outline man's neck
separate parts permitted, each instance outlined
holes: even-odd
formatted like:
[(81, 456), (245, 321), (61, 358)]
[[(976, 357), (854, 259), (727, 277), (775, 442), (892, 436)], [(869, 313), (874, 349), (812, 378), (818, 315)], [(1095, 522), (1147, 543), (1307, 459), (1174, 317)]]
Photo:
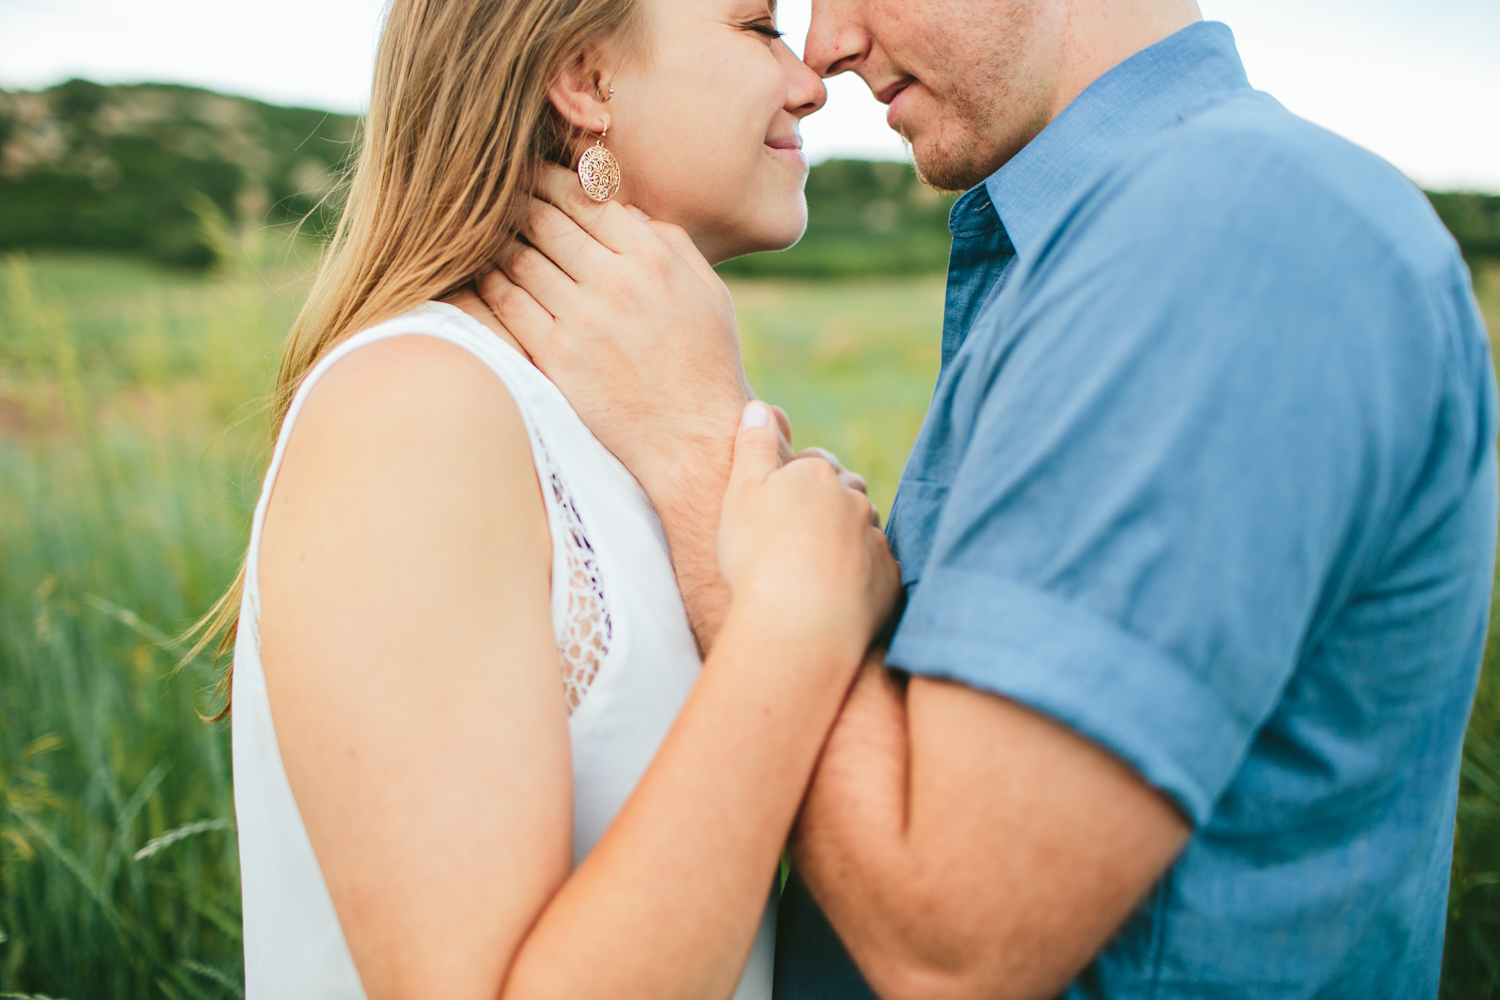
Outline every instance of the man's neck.
[(1202, 19), (1196, 0), (1084, 0), (1070, 0), (1062, 39), (1061, 66), (1049, 120), (1054, 119), (1099, 77), (1134, 55)]

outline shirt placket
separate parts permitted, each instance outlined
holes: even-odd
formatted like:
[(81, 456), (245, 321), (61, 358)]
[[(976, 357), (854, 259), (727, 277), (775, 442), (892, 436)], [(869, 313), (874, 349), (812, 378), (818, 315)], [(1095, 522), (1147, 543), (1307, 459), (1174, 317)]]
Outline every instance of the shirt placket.
[(981, 185), (969, 191), (955, 203), (950, 213), (949, 227), (952, 238), (945, 301), (941, 359), (942, 371), (946, 370), (966, 338), (973, 323), (1003, 285), (1016, 259), (1015, 250), (985, 186)]

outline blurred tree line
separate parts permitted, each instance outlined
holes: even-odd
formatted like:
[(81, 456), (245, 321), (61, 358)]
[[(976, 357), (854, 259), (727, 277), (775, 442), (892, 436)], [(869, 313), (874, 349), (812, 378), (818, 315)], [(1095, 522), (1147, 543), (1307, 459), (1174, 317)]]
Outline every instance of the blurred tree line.
[(812, 168), (807, 182), (808, 226), (803, 239), (788, 251), (751, 255), (726, 262), (717, 268), (721, 273), (742, 276), (829, 278), (874, 274), (879, 275), (945, 271), (949, 246), (948, 213), (957, 196), (939, 193), (921, 184), (907, 163), (854, 160), (828, 160)]
[[(205, 268), (215, 264), (214, 232), (230, 227), (295, 224), (306, 216), (312, 233), (327, 232), (333, 220), (333, 193), (355, 144), (357, 117), (267, 104), (190, 87), (154, 84), (106, 86), (75, 79), (41, 92), (0, 92), (0, 248), (72, 248), (126, 252), (185, 267)], [(955, 197), (923, 187), (907, 164), (834, 159), (814, 167), (807, 185), (809, 224), (804, 240), (788, 251), (750, 256), (720, 266), (726, 275), (816, 278), (943, 271), (948, 249), (947, 212)], [(1429, 193), (1436, 210), (1469, 257), (1500, 257), (1500, 196), (1469, 193)]]
[(1500, 196), (1465, 192), (1426, 192), (1440, 218), (1454, 235), (1467, 258), (1472, 259), (1481, 257), (1500, 258)]

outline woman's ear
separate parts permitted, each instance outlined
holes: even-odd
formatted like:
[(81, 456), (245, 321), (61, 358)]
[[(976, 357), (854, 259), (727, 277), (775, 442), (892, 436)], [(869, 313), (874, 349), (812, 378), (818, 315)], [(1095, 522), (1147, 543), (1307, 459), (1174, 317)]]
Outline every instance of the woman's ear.
[(566, 122), (586, 132), (603, 133), (610, 125), (610, 115), (605, 106), (611, 91), (600, 70), (598, 61), (593, 52), (582, 52), (569, 61), (548, 88), (548, 96), (552, 105)]

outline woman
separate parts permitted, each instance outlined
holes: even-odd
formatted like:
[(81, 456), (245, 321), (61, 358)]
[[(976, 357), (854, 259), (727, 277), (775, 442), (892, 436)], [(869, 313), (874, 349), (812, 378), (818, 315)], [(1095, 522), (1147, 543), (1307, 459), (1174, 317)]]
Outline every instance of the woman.
[(779, 41), (767, 0), (394, 0), (381, 41), (366, 132), (337, 236), (284, 354), (276, 393), (279, 436), (255, 518), (242, 582), (233, 674), (233, 756), (242, 867), (247, 990), (249, 998), (769, 997), (771, 940), (767, 903), (782, 845), (826, 732), (896, 589), (895, 568), (863, 496), (844, 487), (826, 462), (778, 460), (779, 437), (765, 403), (746, 406), (717, 551), (731, 597), (705, 662), (700, 660), (660, 526), (644, 492), (471, 293), (472, 278), (516, 246), (540, 160), (571, 162), (602, 142), (625, 175), (624, 197), (681, 226), (711, 260), (791, 244), (805, 223), (795, 122), (823, 102), (822, 86)]

